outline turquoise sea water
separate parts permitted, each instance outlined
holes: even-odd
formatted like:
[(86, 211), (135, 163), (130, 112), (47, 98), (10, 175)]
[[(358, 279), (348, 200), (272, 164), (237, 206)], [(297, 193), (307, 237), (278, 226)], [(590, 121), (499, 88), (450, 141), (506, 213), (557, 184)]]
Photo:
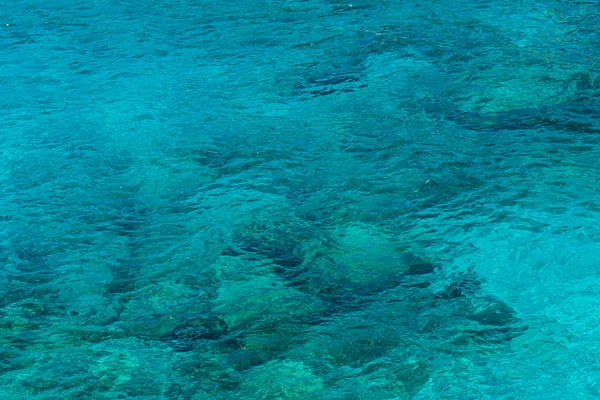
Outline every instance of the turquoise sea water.
[(0, 9), (0, 399), (208, 399), (594, 399), (600, 397), (600, 75), (600, 4), (595, 1), (542, 0), (502, 1), (280, 0), (69, 1), (7, 0)]

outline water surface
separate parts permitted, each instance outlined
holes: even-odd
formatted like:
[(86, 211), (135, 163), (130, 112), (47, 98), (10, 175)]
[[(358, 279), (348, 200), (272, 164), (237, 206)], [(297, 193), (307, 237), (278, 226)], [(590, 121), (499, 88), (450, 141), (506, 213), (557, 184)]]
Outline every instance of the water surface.
[(598, 257), (600, 253), (600, 105), (600, 10), (596, 2), (550, 1), (291, 1), (25, 1), (10, 1), (0, 9), (0, 258), (0, 398), (5, 399), (502, 399), (592, 399), (600, 397), (599, 297)]

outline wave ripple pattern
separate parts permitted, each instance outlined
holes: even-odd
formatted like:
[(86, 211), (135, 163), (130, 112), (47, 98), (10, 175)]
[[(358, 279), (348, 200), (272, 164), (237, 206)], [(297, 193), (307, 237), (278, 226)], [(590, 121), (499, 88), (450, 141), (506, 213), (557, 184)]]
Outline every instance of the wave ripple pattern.
[(8, 400), (100, 399), (175, 400), (294, 399), (369, 400), (428, 399), (600, 399), (600, 81), (600, 7), (596, 1), (415, 0), (293, 0), (3, 1), (0, 17), (0, 398)]

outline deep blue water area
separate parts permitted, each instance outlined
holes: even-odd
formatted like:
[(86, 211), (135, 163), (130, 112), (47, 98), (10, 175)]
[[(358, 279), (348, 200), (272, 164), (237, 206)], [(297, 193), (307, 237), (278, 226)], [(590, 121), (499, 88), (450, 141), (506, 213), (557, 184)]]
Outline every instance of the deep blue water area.
[(4, 0), (0, 10), (0, 400), (108, 399), (168, 400), (267, 399), (395, 400), (402, 399), (600, 399), (600, 2), (553, 0), (280, 0), (64, 1)]

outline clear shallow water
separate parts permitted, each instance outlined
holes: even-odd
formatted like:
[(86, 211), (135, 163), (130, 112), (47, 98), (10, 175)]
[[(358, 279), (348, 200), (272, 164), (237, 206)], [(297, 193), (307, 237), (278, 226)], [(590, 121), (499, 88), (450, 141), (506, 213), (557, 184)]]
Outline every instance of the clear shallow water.
[(0, 234), (0, 399), (590, 399), (600, 397), (599, 297), (600, 209), (599, 7), (595, 2), (550, 1), (532, 2), (308, 1), (204, 2), (8, 2), (0, 9), (0, 121)]

